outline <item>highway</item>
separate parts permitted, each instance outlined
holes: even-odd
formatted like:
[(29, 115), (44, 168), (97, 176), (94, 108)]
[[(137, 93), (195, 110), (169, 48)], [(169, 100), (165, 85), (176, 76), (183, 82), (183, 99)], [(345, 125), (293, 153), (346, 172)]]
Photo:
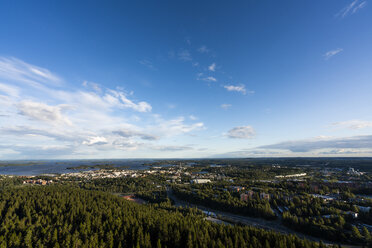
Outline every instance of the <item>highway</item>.
[[(256, 218), (245, 216), (238, 215), (226, 212), (213, 209), (213, 207), (209, 207), (193, 204), (179, 199), (175, 196), (170, 188), (167, 188), (167, 194), (170, 199), (174, 201), (176, 207), (177, 206), (197, 208), (203, 211), (207, 211), (212, 212), (216, 214), (218, 219), (227, 222), (252, 226), (259, 228), (262, 228), (267, 230), (271, 230), (286, 234), (293, 234), (298, 236), (298, 237), (318, 242), (321, 241), (325, 244), (329, 245), (333, 244), (337, 244), (339, 243), (334, 243), (330, 241), (308, 235), (300, 233), (288, 228), (281, 223), (281, 218), (271, 221), (260, 218)], [(361, 247), (359, 246), (341, 245), (344, 247)]]

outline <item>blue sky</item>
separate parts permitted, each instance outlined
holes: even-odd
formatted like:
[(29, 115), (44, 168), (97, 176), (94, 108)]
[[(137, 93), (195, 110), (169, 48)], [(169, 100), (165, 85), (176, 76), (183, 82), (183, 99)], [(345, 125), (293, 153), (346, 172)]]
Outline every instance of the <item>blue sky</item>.
[(233, 3), (222, 1), (138, 1), (131, 2), (113, 1), (8, 1), (0, 4), (0, 159), (101, 158), (171, 158), (301, 156), (372, 156), (372, 12), (370, 0), (293, 1), (237, 1)]

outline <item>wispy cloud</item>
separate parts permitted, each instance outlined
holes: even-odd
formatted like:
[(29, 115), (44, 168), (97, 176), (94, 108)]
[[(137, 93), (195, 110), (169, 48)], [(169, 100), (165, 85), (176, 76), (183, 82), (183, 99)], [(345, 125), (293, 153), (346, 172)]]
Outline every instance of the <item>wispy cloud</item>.
[(327, 52), (323, 55), (325, 59), (326, 60), (327, 60), (339, 53), (343, 51), (343, 49), (341, 48), (337, 48), (339, 49), (331, 50)]
[(104, 96), (104, 100), (108, 102), (109, 104), (113, 104), (117, 106), (118, 107), (129, 108), (139, 112), (149, 112), (152, 110), (152, 106), (148, 103), (144, 101), (143, 101), (136, 103), (128, 98), (126, 94), (124, 92), (116, 90), (108, 90)]
[(372, 121), (354, 120), (348, 120), (350, 121), (345, 121), (332, 123), (333, 126), (341, 128), (355, 129), (359, 129), (368, 128), (372, 127)]
[(190, 146), (163, 146), (160, 145), (156, 146), (149, 146), (150, 149), (161, 151), (173, 152), (178, 151), (193, 150), (194, 148)]
[(186, 124), (185, 122), (185, 118), (181, 116), (177, 118), (169, 120), (164, 120), (160, 118), (158, 118), (158, 125), (153, 126), (150, 130), (153, 129), (153, 132), (157, 132), (165, 136), (170, 136), (189, 133), (193, 131), (200, 130), (204, 128), (204, 124), (203, 122), (199, 122), (191, 124)]
[(202, 73), (198, 73), (197, 76), (197, 80), (200, 80), (208, 82), (216, 82), (217, 80), (215, 77), (211, 76), (204, 76), (204, 74)]
[(238, 126), (240, 127), (235, 127), (227, 132), (227, 137), (231, 138), (240, 139), (251, 139), (255, 137), (255, 130), (250, 126)]
[(24, 158), (22, 159), (35, 158), (43, 159), (50, 158), (54, 159), (59, 156), (62, 156), (68, 154), (75, 154), (75, 147), (70, 145), (34, 145), (30, 146), (24, 145), (5, 145), (7, 146), (0, 145), (0, 157), (5, 155), (10, 158), (17, 159)]
[(155, 66), (153, 64), (150, 60), (146, 59), (142, 59), (144, 60), (140, 60), (139, 63), (147, 67), (152, 70), (156, 70)]
[(290, 141), (282, 142), (275, 144), (262, 146), (257, 148), (288, 150), (294, 152), (307, 152), (315, 150), (324, 149), (355, 149), (368, 148), (368, 149), (372, 148), (372, 135), (365, 135), (363, 136), (357, 136), (338, 138), (317, 138), (301, 140)]
[(30, 101), (23, 101), (16, 105), (20, 114), (28, 117), (32, 119), (45, 122), (56, 125), (72, 125), (71, 121), (65, 116), (62, 113), (63, 110), (71, 109), (71, 106), (63, 104), (55, 106), (52, 106), (42, 103)]
[(243, 150), (235, 151), (219, 154), (213, 156), (211, 157), (222, 158), (233, 158), (252, 157), (270, 157), (283, 155), (283, 153), (276, 151), (263, 150), (257, 149), (258, 150), (252, 149), (245, 149)]
[[(163, 147), (173, 137), (179, 135), (191, 135), (195, 131), (204, 129), (204, 124), (189, 118), (180, 117), (168, 119), (164, 119), (159, 115), (152, 113), (152, 106), (148, 102), (135, 100), (133, 92), (128, 93), (122, 88), (111, 89), (89, 81), (85, 81), (77, 88), (71, 85), (66, 90), (58, 86), (59, 81), (68, 86), (68, 83), (46, 69), (35, 66), (14, 58), (0, 58), (0, 114), (6, 117), (1, 117), (0, 132), (0, 147), (7, 146), (6, 152), (0, 150), (0, 157), (4, 159), (14, 155), (18, 158), (42, 158), (47, 151), (59, 158), (70, 158), (106, 156), (114, 157), (135, 156), (131, 153), (126, 155), (123, 151), (134, 151), (143, 152), (148, 150), (150, 146), (162, 141)], [(141, 123), (134, 120), (135, 124), (131, 124), (133, 112), (141, 117)]]
[(192, 61), (192, 57), (189, 51), (187, 50), (182, 50), (178, 52), (178, 58), (181, 60), (186, 62), (187, 61)]
[(208, 65), (208, 70), (211, 71), (213, 71), (214, 72), (216, 68), (216, 64), (214, 63), (212, 63), (209, 67)]
[(226, 110), (230, 108), (232, 105), (230, 104), (221, 104), (221, 108)]
[(82, 85), (87, 88), (91, 88), (92, 89), (96, 92), (101, 93), (102, 91), (102, 90), (99, 84), (97, 83), (87, 81), (83, 81)]
[(21, 60), (17, 59), (13, 57), (0, 57), (0, 77), (7, 80), (18, 83), (25, 83), (35, 87), (39, 87), (42, 83), (56, 86), (61, 84), (62, 80), (56, 75), (50, 72), (49, 70), (29, 64)]
[(244, 95), (248, 93), (249, 94), (254, 94), (255, 92), (251, 90), (246, 91), (245, 85), (224, 85), (226, 86), (222, 86), (228, 91), (233, 91), (238, 92), (244, 94)]
[(201, 79), (208, 82), (215, 82), (218, 80), (216, 78), (212, 76), (208, 76), (208, 77)]
[(129, 138), (135, 137), (139, 137), (144, 140), (157, 140), (160, 138), (156, 136), (151, 134), (147, 134), (140, 131), (133, 130), (127, 129), (122, 129), (120, 130), (116, 130), (111, 133), (116, 134), (122, 137)]
[(57, 128), (53, 129), (49, 128), (45, 128), (41, 126), (37, 127), (33, 126), (18, 125), (20, 126), (15, 126), (1, 127), (0, 132), (3, 136), (7, 135), (11, 135), (17, 137), (21, 137), (24, 139), (31, 138), (36, 141), (38, 137), (43, 137), (56, 140), (57, 141), (69, 141), (73, 143), (77, 142), (78, 143), (82, 142), (88, 137), (94, 135), (94, 133), (86, 132), (76, 132), (76, 130), (71, 131), (71, 127), (67, 128), (63, 130)]
[(188, 117), (192, 120), (197, 120), (199, 118), (195, 117), (197, 116), (191, 115)]
[(346, 16), (354, 14), (359, 10), (365, 7), (367, 3), (367, 1), (363, 0), (353, 0), (350, 4), (346, 6), (340, 11), (336, 14), (336, 18), (337, 17), (345, 18)]
[(201, 53), (208, 53), (210, 50), (204, 45), (202, 46), (197, 50)]
[(18, 87), (5, 84), (1, 83), (0, 84), (0, 93), (10, 96), (14, 97), (18, 97), (20, 89)]
[(107, 144), (108, 142), (106, 138), (101, 136), (96, 136), (94, 137), (89, 137), (88, 140), (83, 141), (82, 144), (85, 145), (91, 146), (94, 145), (100, 145)]

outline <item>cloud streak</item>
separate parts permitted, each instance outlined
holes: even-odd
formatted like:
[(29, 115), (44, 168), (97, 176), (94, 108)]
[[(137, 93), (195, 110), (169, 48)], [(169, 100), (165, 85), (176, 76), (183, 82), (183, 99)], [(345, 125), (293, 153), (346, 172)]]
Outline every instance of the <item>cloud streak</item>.
[(201, 53), (208, 53), (210, 50), (204, 45), (202, 46), (197, 50)]
[(337, 48), (339, 49), (331, 50), (327, 52), (323, 55), (324, 59), (327, 60), (336, 55), (342, 52), (344, 50), (341, 48)]
[(204, 76), (204, 74), (202, 73), (198, 73), (197, 76), (197, 80), (199, 80), (209, 82), (217, 82), (217, 79), (215, 77), (211, 76)]
[(230, 108), (231, 108), (232, 105), (230, 104), (221, 104), (221, 108), (226, 110)]
[(340, 11), (336, 14), (336, 18), (337, 17), (345, 18), (346, 16), (354, 14), (359, 10), (363, 8), (367, 5), (367, 1), (363, 0), (355, 0), (350, 3), (350, 4), (346, 6)]
[(61, 78), (46, 69), (29, 64), (21, 60), (17, 59), (13, 57), (0, 57), (0, 78), (14, 82), (19, 83), (25, 83), (34, 87), (40, 87), (41, 84), (46, 84), (50, 85), (59, 86), (62, 82)]
[(238, 126), (240, 127), (235, 127), (228, 131), (227, 136), (227, 137), (235, 139), (251, 139), (255, 137), (255, 130), (250, 126)]
[(178, 52), (178, 58), (183, 61), (187, 62), (188, 61), (192, 61), (192, 57), (189, 51), (187, 50), (182, 50)]
[(372, 135), (365, 135), (363, 136), (357, 136), (338, 138), (318, 138), (303, 140), (290, 141), (282, 142), (275, 144), (262, 146), (257, 148), (271, 149), (288, 150), (294, 152), (307, 152), (315, 150), (324, 149), (360, 149), (365, 148), (372, 149)]
[(121, 129), (123, 130), (118, 130), (111, 132), (114, 134), (116, 134), (122, 137), (126, 138), (139, 137), (144, 140), (157, 140), (160, 138), (154, 135), (148, 134), (138, 131), (126, 129)]
[(246, 90), (245, 85), (225, 85), (223, 86), (227, 91), (238, 92), (244, 95), (248, 93), (250, 94), (254, 94), (256, 92), (252, 91)]
[(359, 129), (368, 128), (372, 127), (372, 121), (354, 120), (348, 120), (350, 121), (345, 121), (332, 123), (332, 125), (336, 127), (342, 128), (355, 129), (353, 130)]

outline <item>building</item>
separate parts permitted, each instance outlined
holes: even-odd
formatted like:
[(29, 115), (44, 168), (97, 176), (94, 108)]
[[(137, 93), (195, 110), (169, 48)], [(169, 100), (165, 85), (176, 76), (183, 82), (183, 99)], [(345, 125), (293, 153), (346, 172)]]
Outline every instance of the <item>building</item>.
[(36, 180), (31, 179), (29, 180), (23, 181), (23, 184), (31, 184), (44, 185), (48, 185), (54, 182), (51, 180), (36, 179)]
[(350, 211), (345, 212), (350, 215), (355, 219), (356, 218), (358, 218), (358, 213)]
[(240, 200), (243, 201), (248, 201), (249, 197), (249, 195), (245, 193), (242, 193), (240, 196)]
[(190, 183), (195, 184), (200, 184), (209, 183), (212, 181), (209, 179), (194, 179), (190, 181)]
[(335, 198), (330, 196), (317, 194), (312, 194), (312, 196), (317, 198), (321, 198), (326, 202), (332, 201), (336, 199)]
[(270, 200), (270, 194), (267, 194), (263, 192), (260, 193), (260, 198), (263, 199)]
[(230, 186), (229, 189), (233, 192), (238, 192), (245, 189), (244, 187), (240, 186)]
[(248, 200), (253, 198), (254, 194), (254, 191), (250, 190), (249, 191), (245, 191), (247, 192), (241, 194), (240, 197), (241, 201), (248, 201)]

